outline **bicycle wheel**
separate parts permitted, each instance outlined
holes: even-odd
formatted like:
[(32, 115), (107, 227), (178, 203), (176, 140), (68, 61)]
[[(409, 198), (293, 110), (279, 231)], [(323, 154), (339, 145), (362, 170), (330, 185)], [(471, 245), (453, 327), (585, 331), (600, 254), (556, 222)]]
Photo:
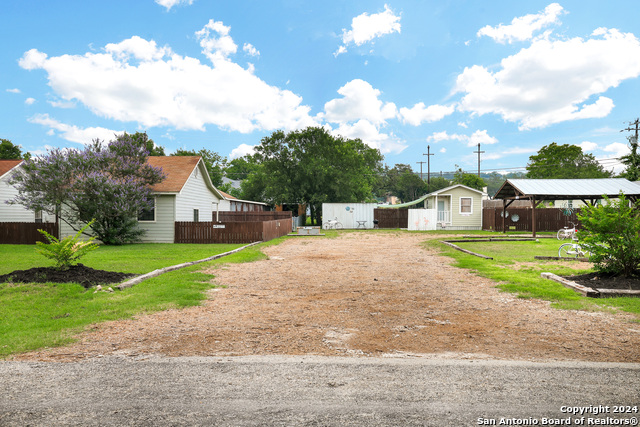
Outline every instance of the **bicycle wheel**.
[(343, 225), (339, 222), (336, 222), (335, 224), (335, 228), (336, 230), (343, 229)]
[(578, 251), (573, 248), (573, 244), (571, 243), (566, 243), (561, 245), (558, 251), (558, 257), (571, 257), (569, 258), (577, 257), (578, 253)]
[(567, 234), (565, 229), (562, 229), (557, 232), (557, 239), (559, 240), (563, 240), (567, 238)]
[(326, 221), (323, 225), (323, 229), (326, 230), (331, 229), (331, 223), (327, 222)]
[(577, 256), (584, 258), (590, 258), (592, 254), (590, 250), (587, 248), (583, 246), (579, 246), (578, 249), (578, 254)]

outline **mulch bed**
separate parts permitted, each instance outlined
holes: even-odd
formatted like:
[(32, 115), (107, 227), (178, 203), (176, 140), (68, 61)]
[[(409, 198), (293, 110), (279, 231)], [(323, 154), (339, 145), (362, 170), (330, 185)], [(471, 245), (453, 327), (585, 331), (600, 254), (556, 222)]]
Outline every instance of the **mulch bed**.
[(52, 267), (43, 267), (33, 268), (26, 270), (17, 270), (5, 275), (0, 276), (0, 282), (41, 283), (49, 282), (58, 283), (80, 283), (83, 287), (88, 288), (93, 286), (105, 284), (118, 283), (128, 278), (135, 276), (135, 274), (98, 270), (85, 266), (82, 264), (72, 265), (68, 270), (58, 270)]
[(569, 276), (564, 276), (566, 279), (571, 280), (581, 285), (596, 289), (613, 289), (636, 290), (640, 290), (640, 277), (634, 276), (627, 278), (620, 276), (609, 276), (598, 273), (588, 273), (588, 274)]

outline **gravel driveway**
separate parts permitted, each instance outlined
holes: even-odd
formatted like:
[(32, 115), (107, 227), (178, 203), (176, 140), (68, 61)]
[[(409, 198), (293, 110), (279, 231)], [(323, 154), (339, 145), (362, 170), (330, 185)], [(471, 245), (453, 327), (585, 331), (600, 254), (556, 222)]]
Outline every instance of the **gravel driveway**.
[(281, 244), (266, 248), (269, 259), (252, 263), (227, 265), (212, 271), (216, 283), (225, 287), (212, 290), (204, 305), (183, 310), (171, 310), (98, 325), (82, 335), (77, 343), (67, 347), (47, 350), (16, 356), (16, 360), (73, 361), (107, 355), (138, 357), (142, 355), (181, 356), (313, 355), (361, 357), (401, 357), (551, 361), (640, 362), (640, 352), (631, 350), (640, 348), (640, 325), (630, 322), (630, 315), (554, 310), (547, 302), (517, 298), (496, 288), (496, 283), (450, 265), (451, 260), (424, 248), (425, 234), (398, 232), (342, 233), (338, 238), (303, 237), (290, 239)]

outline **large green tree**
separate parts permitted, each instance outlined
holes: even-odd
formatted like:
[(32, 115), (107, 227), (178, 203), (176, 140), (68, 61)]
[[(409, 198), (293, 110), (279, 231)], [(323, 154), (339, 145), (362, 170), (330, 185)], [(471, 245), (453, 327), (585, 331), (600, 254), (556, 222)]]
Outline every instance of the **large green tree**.
[(224, 173), (227, 178), (241, 181), (246, 179), (259, 168), (259, 164), (254, 154), (247, 154), (245, 156), (233, 159), (227, 163)]
[(519, 179), (526, 178), (526, 174), (522, 172), (514, 172), (504, 175), (497, 172), (493, 172), (488, 175), (485, 175), (483, 178), (488, 188), (488, 193), (491, 197), (497, 192), (507, 179)]
[(241, 181), (241, 185), (240, 189), (229, 187), (227, 192), (235, 197), (246, 200), (257, 200), (263, 194), (263, 190), (260, 185), (256, 180), (260, 175), (261, 166), (257, 159), (255, 154), (247, 154), (245, 156), (233, 159), (228, 162), (224, 171), (224, 176), (229, 179), (237, 181)]
[(19, 146), (13, 144), (10, 140), (4, 139), (0, 139), (0, 160), (18, 160), (23, 158), (21, 150)]
[(428, 187), (428, 191), (429, 193), (437, 191), (445, 188), (451, 185), (451, 181), (441, 176), (437, 176), (435, 177), (431, 177), (427, 185)]
[(541, 148), (536, 155), (530, 156), (527, 168), (527, 177), (537, 179), (555, 179), (606, 178), (612, 176), (612, 172), (606, 170), (600, 165), (592, 154), (583, 153), (582, 148), (578, 146), (570, 144), (559, 145), (555, 142)]
[(371, 199), (373, 185), (381, 169), (382, 156), (378, 150), (371, 148), (358, 139), (347, 139), (331, 135), (326, 129), (318, 127), (310, 127), (303, 130), (289, 132), (277, 131), (262, 139), (260, 144), (255, 148), (255, 159), (261, 168), (244, 182), (243, 188), (257, 200), (262, 200), (274, 204), (306, 204), (310, 208), (312, 218), (316, 223), (320, 222), (322, 202), (363, 202)]
[(222, 179), (224, 175), (224, 170), (226, 166), (227, 159), (216, 152), (204, 148), (198, 151), (192, 150), (179, 149), (171, 156), (201, 156), (214, 186), (218, 187), (222, 185)]
[(427, 190), (426, 182), (421, 179), (412, 169), (410, 165), (406, 164), (397, 164), (392, 168), (385, 167), (383, 182), (383, 188), (386, 193), (398, 197), (404, 203), (415, 200), (425, 194)]
[(467, 173), (462, 170), (457, 164), (456, 169), (452, 183), (457, 184), (461, 184), (466, 186), (472, 188), (482, 191), (487, 184), (483, 179), (476, 174)]

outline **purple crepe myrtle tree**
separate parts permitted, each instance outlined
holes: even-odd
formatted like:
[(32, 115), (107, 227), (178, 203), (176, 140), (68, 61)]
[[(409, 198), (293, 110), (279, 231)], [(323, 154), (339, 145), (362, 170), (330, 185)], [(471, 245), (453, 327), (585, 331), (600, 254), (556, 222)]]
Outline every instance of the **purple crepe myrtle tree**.
[(85, 224), (94, 221), (91, 225), (92, 234), (105, 244), (117, 245), (138, 241), (145, 231), (138, 227), (137, 219), (141, 211), (152, 208), (150, 186), (159, 183), (166, 177), (160, 168), (154, 168), (147, 164), (148, 154), (144, 148), (136, 144), (126, 135), (117, 138), (105, 147), (99, 140), (95, 140), (83, 150), (65, 149), (52, 149), (46, 155), (24, 161), (21, 173), (16, 173), (10, 182), (17, 188), (20, 193), (8, 203), (21, 205), (30, 210), (40, 210), (56, 216), (77, 231)]

